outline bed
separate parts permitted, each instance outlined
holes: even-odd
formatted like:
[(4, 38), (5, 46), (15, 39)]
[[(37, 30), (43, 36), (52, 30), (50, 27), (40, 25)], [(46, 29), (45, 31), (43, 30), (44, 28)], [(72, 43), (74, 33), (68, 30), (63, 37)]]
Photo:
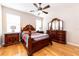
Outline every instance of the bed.
[(21, 40), (24, 46), (27, 50), (27, 52), (28, 56), (32, 56), (34, 52), (35, 52), (46, 46), (48, 46), (50, 43), (52, 46), (52, 43), (50, 39), (48, 34), (38, 33), (36, 32), (34, 27), (33, 26), (29, 24), (30, 25), (26, 25), (21, 31), (22, 35), (21, 33), (22, 39), (23, 40)]

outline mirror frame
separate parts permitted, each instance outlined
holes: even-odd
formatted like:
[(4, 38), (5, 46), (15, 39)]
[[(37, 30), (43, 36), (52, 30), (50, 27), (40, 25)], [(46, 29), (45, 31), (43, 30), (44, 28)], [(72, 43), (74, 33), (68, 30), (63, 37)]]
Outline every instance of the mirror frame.
[[(48, 23), (48, 30), (63, 30), (63, 21), (57, 18), (53, 18), (55, 19), (52, 19), (52, 21)], [(53, 28), (53, 22), (55, 24)], [(58, 26), (57, 24), (58, 21)], [(51, 26), (50, 24), (51, 22)]]

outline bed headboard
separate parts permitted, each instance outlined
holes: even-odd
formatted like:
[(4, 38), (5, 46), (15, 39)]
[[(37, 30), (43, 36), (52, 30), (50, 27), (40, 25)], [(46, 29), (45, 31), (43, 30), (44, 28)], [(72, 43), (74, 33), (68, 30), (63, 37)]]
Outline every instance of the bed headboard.
[(28, 24), (30, 25), (26, 25), (22, 30), (23, 31), (27, 31), (32, 30), (30, 31), (35, 31), (35, 29), (32, 25)]

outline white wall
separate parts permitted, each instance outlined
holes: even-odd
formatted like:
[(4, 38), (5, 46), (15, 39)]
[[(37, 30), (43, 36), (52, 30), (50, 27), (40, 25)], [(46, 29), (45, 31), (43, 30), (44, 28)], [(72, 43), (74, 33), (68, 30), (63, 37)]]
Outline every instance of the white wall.
[(2, 33), (2, 6), (0, 4), (0, 37)]
[(68, 31), (67, 32), (67, 43), (71, 43), (79, 45), (79, 4), (68, 4), (64, 3), (66, 4), (62, 3), (64, 4), (51, 4), (54, 5), (50, 8), (49, 13), (45, 18), (44, 16), (44, 22), (43, 29), (45, 32), (48, 28), (47, 25), (48, 27), (48, 22), (52, 20), (52, 19), (56, 17), (63, 20), (64, 22), (64, 30)]
[(32, 15), (31, 14), (19, 11), (9, 8), (3, 6), (2, 8), (3, 14), (2, 12), (3, 16), (2, 18), (4, 19), (2, 21), (3, 33), (6, 33), (7, 31), (6, 16), (6, 13), (10, 13), (18, 15), (21, 17), (21, 27), (23, 27), (27, 25), (28, 24), (30, 24), (34, 26), (35, 28), (35, 22), (36, 16)]
[(0, 4), (0, 48), (1, 46), (1, 42), (2, 44), (1, 40), (2, 30), (2, 6)]

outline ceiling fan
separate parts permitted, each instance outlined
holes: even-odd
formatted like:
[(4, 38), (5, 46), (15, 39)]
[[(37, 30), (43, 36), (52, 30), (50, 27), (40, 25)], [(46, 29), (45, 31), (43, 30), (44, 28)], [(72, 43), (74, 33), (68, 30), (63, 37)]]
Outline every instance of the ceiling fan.
[[(44, 9), (50, 8), (50, 5), (46, 5), (45, 7), (41, 7), (41, 4), (43, 3), (37, 3), (39, 4), (34, 3), (32, 4), (38, 9), (36, 11), (34, 10), (29, 11), (32, 12), (37, 12), (40, 11), (46, 14), (48, 14), (48, 12), (43, 10), (46, 10)], [(40, 14), (39, 12), (38, 15)]]

